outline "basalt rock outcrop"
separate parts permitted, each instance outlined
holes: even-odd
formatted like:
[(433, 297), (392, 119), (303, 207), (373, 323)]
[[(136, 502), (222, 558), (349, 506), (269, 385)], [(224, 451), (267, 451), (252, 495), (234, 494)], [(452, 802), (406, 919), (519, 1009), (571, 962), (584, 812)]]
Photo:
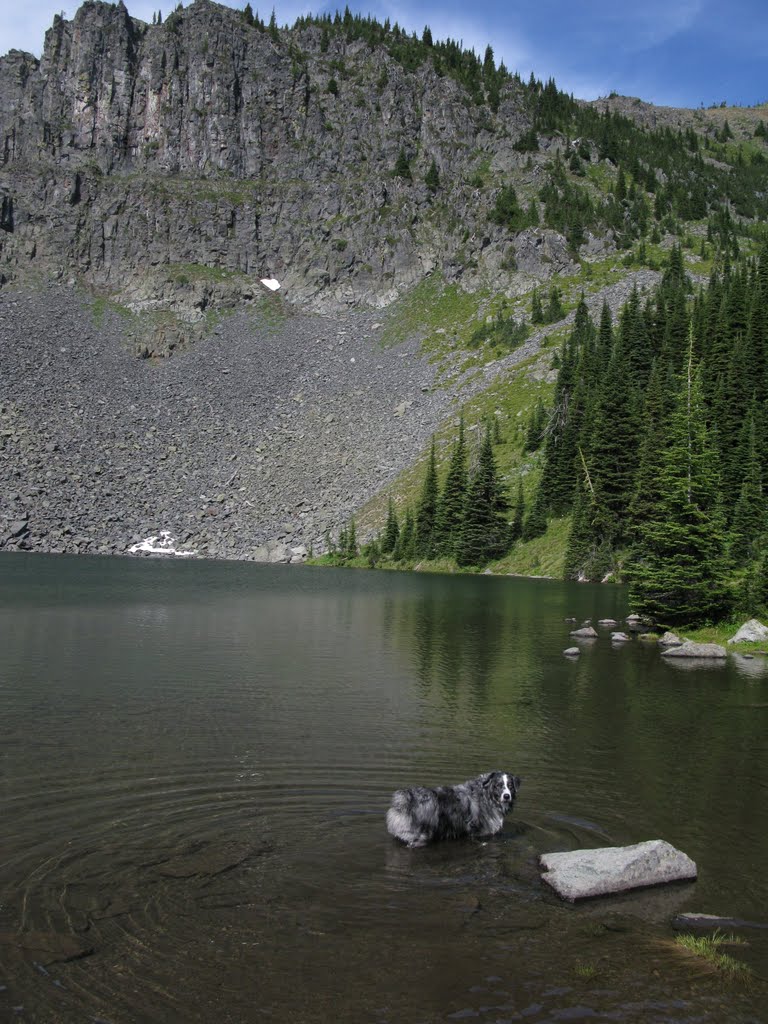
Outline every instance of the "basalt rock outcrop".
[[(8, 277), (29, 266), (84, 281), (138, 310), (171, 309), (188, 321), (199, 320), (210, 305), (248, 303), (263, 276), (278, 278), (289, 301), (324, 312), (354, 305), (383, 306), (438, 267), (448, 278), (521, 288), (574, 265), (562, 235), (541, 228), (525, 232), (515, 243), (487, 218), (493, 190), (478, 190), (471, 181), (482, 170), (519, 168), (533, 188), (542, 172), (512, 146), (531, 122), (519, 84), (510, 79), (502, 88), (497, 112), (471, 102), (462, 86), (427, 63), (410, 72), (385, 50), (335, 34), (328, 43), (316, 25), (270, 33), (249, 24), (240, 11), (200, 0), (151, 26), (130, 16), (124, 5), (87, 0), (71, 21), (58, 16), (47, 33), (41, 59), (15, 50), (0, 59), (0, 275)], [(401, 149), (410, 159), (411, 180), (392, 175)], [(434, 160), (441, 188), (432, 190), (423, 181)], [(519, 281), (509, 280), (515, 262)]]

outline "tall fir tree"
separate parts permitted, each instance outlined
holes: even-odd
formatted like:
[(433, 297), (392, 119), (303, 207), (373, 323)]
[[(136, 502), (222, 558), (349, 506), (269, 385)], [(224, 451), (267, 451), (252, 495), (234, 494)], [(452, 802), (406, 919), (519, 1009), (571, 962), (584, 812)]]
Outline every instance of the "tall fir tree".
[(494, 456), (491, 428), (486, 428), (476, 470), (469, 483), (466, 508), (457, 549), (457, 562), (463, 566), (479, 566), (503, 556), (509, 548), (509, 525), (507, 519), (508, 505), (503, 485), (499, 479)]
[(522, 479), (518, 479), (518, 483), (517, 492), (512, 521), (510, 527), (509, 542), (513, 544), (522, 538), (525, 519), (525, 503)]
[(731, 539), (730, 556), (733, 563), (738, 566), (743, 566), (759, 558), (761, 542), (768, 528), (765, 499), (763, 491), (762, 472), (757, 446), (757, 434), (753, 416), (746, 423), (748, 439), (744, 463), (744, 473), (739, 495), (735, 505), (730, 532)]
[(674, 409), (667, 422), (663, 447), (658, 454), (659, 500), (649, 518), (639, 526), (634, 557), (627, 570), (630, 586), (630, 600), (640, 613), (651, 616), (663, 624), (695, 623), (717, 619), (727, 611), (731, 601), (726, 572), (726, 530), (720, 502), (716, 455), (709, 434), (699, 375), (690, 357), (685, 374), (679, 377)]
[(400, 531), (399, 523), (392, 497), (390, 496), (388, 503), (387, 517), (383, 534), (380, 543), (380, 550), (382, 554), (392, 554), (396, 547)]
[(425, 477), (416, 511), (415, 524), (415, 535), (414, 539), (416, 556), (423, 558), (432, 558), (434, 554), (435, 530), (438, 501), (438, 482), (436, 464), (436, 454), (435, 441), (433, 436)]
[(460, 418), (458, 436), (453, 448), (445, 482), (438, 505), (435, 528), (435, 554), (454, 558), (465, 512), (467, 493), (467, 455), (463, 414)]
[(409, 506), (404, 513), (403, 524), (393, 551), (393, 560), (398, 561), (406, 561), (412, 559), (415, 555), (415, 523), (413, 513)]

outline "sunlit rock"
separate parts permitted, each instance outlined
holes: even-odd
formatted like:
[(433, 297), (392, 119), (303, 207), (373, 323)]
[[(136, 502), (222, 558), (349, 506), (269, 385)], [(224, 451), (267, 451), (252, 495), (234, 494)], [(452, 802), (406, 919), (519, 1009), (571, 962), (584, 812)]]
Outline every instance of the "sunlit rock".
[(542, 879), (564, 899), (572, 902), (584, 898), (606, 895), (682, 880), (694, 880), (697, 876), (696, 864), (686, 855), (663, 840), (652, 840), (631, 846), (549, 853), (541, 856)]
[(734, 636), (727, 640), (727, 644), (733, 644), (745, 642), (763, 642), (768, 640), (768, 626), (766, 626), (756, 619), (750, 619), (742, 625)]

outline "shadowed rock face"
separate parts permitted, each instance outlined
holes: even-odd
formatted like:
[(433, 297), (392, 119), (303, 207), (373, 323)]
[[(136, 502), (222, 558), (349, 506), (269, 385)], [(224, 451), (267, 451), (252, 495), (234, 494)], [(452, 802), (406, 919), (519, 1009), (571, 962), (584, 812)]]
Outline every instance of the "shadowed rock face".
[[(472, 103), (454, 80), (438, 76), (430, 63), (408, 73), (382, 49), (334, 37), (324, 53), (318, 27), (280, 33), (279, 40), (247, 24), (239, 11), (200, 0), (155, 26), (131, 18), (123, 4), (85, 2), (71, 21), (56, 16), (40, 60), (15, 50), (0, 60), (0, 266), (7, 274), (24, 265), (83, 276), (91, 283), (126, 295), (135, 307), (163, 300), (164, 268), (174, 264), (221, 268), (250, 278), (229, 282), (233, 300), (258, 277), (276, 276), (290, 300), (326, 310), (355, 304), (384, 305), (438, 266), (451, 279), (478, 262), (477, 274), (497, 282), (510, 279), (500, 266), (509, 241), (504, 231), (488, 222), (489, 190), (478, 190), (469, 183), (481, 160), (505, 170), (524, 166), (525, 158), (510, 147), (529, 123), (519, 86), (505, 85), (497, 115)], [(545, 277), (572, 264), (562, 236), (542, 230), (522, 238), (517, 255), (526, 276)], [(412, 183), (391, 175), (401, 148), (411, 157)], [(434, 159), (442, 185), (435, 196), (423, 182)], [(331, 76), (337, 83), (337, 95), (327, 91)]]

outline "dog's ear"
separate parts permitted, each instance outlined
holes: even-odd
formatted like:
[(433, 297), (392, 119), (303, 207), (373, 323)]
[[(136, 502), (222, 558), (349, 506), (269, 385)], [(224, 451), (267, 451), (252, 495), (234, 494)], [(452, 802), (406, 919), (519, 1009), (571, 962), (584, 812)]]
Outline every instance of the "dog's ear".
[(516, 793), (518, 792), (522, 783), (522, 779), (517, 776), (510, 776), (510, 780), (511, 780), (514, 791)]
[(500, 773), (494, 771), (494, 772), (487, 773), (481, 776), (481, 783), (483, 787), (487, 787), (491, 786), (495, 779)]

